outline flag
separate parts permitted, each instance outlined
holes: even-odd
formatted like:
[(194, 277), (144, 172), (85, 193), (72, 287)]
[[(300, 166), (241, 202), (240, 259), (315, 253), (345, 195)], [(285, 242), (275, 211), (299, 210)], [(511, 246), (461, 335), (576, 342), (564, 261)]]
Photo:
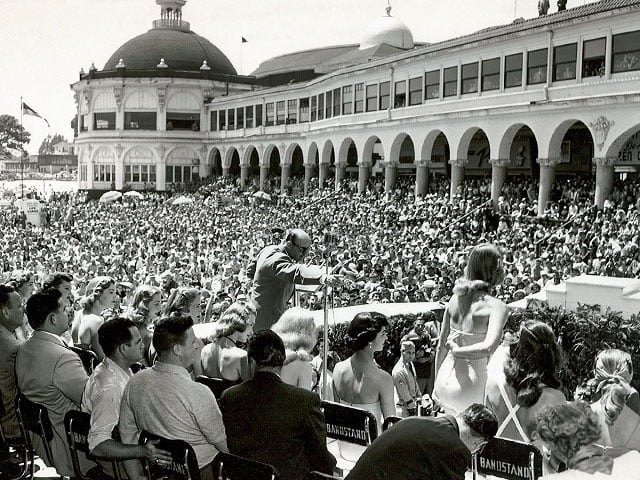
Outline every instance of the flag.
[(22, 104), (22, 111), (24, 115), (28, 115), (33, 116), (40, 118), (46, 122), (49, 127), (50, 127), (50, 125), (48, 121), (25, 103), (23, 101)]
[(242, 44), (243, 43), (248, 43), (248, 41), (245, 37), (241, 37)]

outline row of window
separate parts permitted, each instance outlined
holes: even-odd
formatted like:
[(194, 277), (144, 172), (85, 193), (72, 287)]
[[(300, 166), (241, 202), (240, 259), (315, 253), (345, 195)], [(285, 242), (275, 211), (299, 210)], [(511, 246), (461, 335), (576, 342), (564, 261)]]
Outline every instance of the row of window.
[[(262, 105), (255, 105), (211, 112), (210, 127), (212, 131), (312, 122), (335, 116), (405, 107), (421, 104), (425, 101), (441, 98), (497, 90), (501, 89), (501, 75), (505, 89), (530, 85), (546, 83), (549, 53), (547, 47), (527, 52), (525, 65), (525, 55), (520, 53), (470, 63), (429, 71), (421, 76), (395, 82), (393, 86), (393, 98), (391, 98), (391, 85), (389, 81), (372, 84), (359, 83), (336, 88), (314, 96), (292, 100), (271, 102)], [(640, 70), (640, 31), (613, 35), (611, 73), (617, 73)], [(554, 82), (577, 79), (578, 66), (578, 43), (553, 47), (551, 77)], [(606, 38), (602, 38), (582, 41), (581, 78), (605, 75)]]
[[(156, 165), (134, 165), (125, 165), (124, 176), (123, 183), (156, 183)], [(190, 183), (196, 181), (199, 177), (199, 170), (198, 166), (188, 165), (166, 165), (166, 183)], [(114, 183), (116, 178), (115, 169), (115, 164), (96, 164), (93, 169), (95, 182), (99, 182)], [(80, 169), (80, 180), (87, 182), (87, 177), (88, 165), (82, 165)]]
[[(200, 131), (200, 116), (196, 113), (187, 113), (167, 112), (165, 128), (169, 131), (174, 130)], [(157, 130), (157, 112), (125, 112), (124, 121), (124, 130)], [(116, 112), (95, 112), (94, 119), (93, 130), (116, 130)], [(80, 131), (88, 131), (89, 125), (87, 114), (80, 116)]]

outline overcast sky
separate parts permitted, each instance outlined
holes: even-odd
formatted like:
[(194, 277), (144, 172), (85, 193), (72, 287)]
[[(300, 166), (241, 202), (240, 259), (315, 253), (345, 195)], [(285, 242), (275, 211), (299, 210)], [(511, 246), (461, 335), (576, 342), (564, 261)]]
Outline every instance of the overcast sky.
[[(0, 33), (0, 114), (11, 114), (19, 119), (20, 97), (31, 107), (49, 120), (51, 129), (38, 119), (26, 116), (24, 126), (33, 134), (28, 150), (34, 154), (47, 133), (61, 133), (71, 140), (70, 122), (75, 112), (75, 105), (69, 85), (77, 80), (80, 68), (87, 70), (93, 61), (99, 70), (117, 48), (130, 39), (150, 29), (153, 20), (159, 18), (160, 7), (152, 0), (1, 0), (4, 21)], [(208, 39), (224, 52), (240, 73), (249, 74), (263, 61), (274, 56), (299, 50), (341, 44), (358, 43), (368, 24), (377, 17), (384, 15), (386, 0), (189, 0), (183, 9), (183, 20), (190, 22), (192, 30)], [(434, 42), (466, 34), (490, 26), (509, 23), (516, 17), (530, 18), (537, 16), (537, 0), (391, 0), (392, 15), (403, 21), (411, 30), (416, 42)], [(569, 0), (568, 8), (583, 5), (594, 0)], [(558, 9), (553, 0), (549, 14)], [(248, 40), (241, 51), (241, 36)]]

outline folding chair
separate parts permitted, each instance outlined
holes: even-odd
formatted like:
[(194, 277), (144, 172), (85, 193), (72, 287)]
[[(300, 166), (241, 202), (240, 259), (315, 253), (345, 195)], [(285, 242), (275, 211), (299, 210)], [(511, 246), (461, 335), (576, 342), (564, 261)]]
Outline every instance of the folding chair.
[[(91, 480), (84, 475), (81, 470), (78, 456), (78, 452), (82, 452), (89, 458), (95, 458), (90, 454), (88, 442), (88, 436), (90, 428), (90, 414), (72, 410), (67, 412), (64, 419), (64, 425), (72, 461), (75, 479), (73, 480)], [(106, 460), (111, 462), (114, 475), (117, 480), (121, 479), (116, 461)]]
[(337, 439), (337, 453), (329, 441), (328, 448), (338, 461), (337, 470), (344, 473), (351, 470), (362, 453), (377, 437), (378, 432), (376, 419), (372, 413), (363, 409), (328, 401), (321, 401), (321, 408), (324, 414), (328, 439)]
[(394, 416), (390, 416), (384, 419), (382, 430), (385, 431), (397, 423), (402, 420), (402, 417)]
[(85, 369), (90, 376), (95, 367), (100, 362), (95, 352), (91, 350), (79, 347), (73, 346), (67, 347), (77, 354), (80, 358)]
[(48, 466), (54, 466), (53, 457), (50, 444), (53, 438), (53, 429), (46, 408), (29, 400), (20, 393), (16, 399), (16, 415), (21, 434), (22, 441), (25, 451), (24, 471), (20, 478), (33, 478), (35, 471), (35, 454), (31, 437), (28, 432), (35, 434), (41, 437), (46, 458), (44, 458), (45, 462)]
[(343, 480), (343, 477), (338, 477), (325, 474), (320, 472), (315, 471), (311, 471), (313, 472), (310, 472), (305, 476), (303, 480)]
[(219, 453), (216, 457), (212, 465), (214, 478), (221, 480), (276, 480), (280, 478), (279, 473), (273, 466), (228, 453)]
[(142, 431), (139, 438), (139, 444), (143, 445), (150, 440), (159, 440), (157, 448), (170, 452), (172, 456), (173, 460), (171, 464), (162, 464), (150, 463), (147, 458), (143, 459), (143, 466), (150, 480), (158, 479), (173, 480), (201, 480), (200, 472), (194, 450), (188, 443), (181, 440), (172, 440), (150, 433), (146, 431)]
[(490, 475), (495, 477), (516, 480), (535, 480), (542, 476), (542, 455), (536, 447), (530, 444), (504, 438), (496, 437), (489, 441), (479, 453), (475, 453), (472, 458), (472, 465), (473, 479), (476, 480), (479, 474), (486, 476)]
[(238, 382), (230, 381), (219, 378), (207, 377), (209, 376), (201, 375), (196, 377), (196, 382), (203, 384), (210, 388), (214, 395), (217, 400), (219, 400), (223, 392), (229, 387), (234, 386), (238, 384)]

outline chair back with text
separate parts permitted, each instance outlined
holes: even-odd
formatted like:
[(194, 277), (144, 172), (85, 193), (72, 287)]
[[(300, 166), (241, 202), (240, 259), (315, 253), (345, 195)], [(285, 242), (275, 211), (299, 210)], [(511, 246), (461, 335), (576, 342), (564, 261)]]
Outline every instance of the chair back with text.
[(311, 471), (313, 472), (310, 472), (305, 476), (303, 480), (343, 480), (343, 477), (338, 477), (325, 474), (320, 472), (315, 471)]
[[(65, 415), (64, 422), (65, 430), (71, 456), (75, 480), (81, 480), (87, 478), (81, 471), (78, 455), (78, 451), (84, 453), (87, 457), (92, 458), (89, 448), (88, 439), (91, 418), (90, 414), (83, 412), (72, 410)], [(112, 462), (113, 472), (118, 480), (120, 477), (116, 462)]]
[(279, 479), (279, 472), (271, 465), (255, 461), (229, 453), (219, 453), (216, 457), (212, 465), (214, 478), (218, 480), (275, 480)]
[(203, 375), (201, 375), (196, 377), (196, 382), (201, 383), (207, 386), (213, 393), (216, 399), (219, 400), (223, 392), (229, 387), (234, 386), (239, 383), (219, 378), (210, 377)]
[(85, 369), (90, 376), (96, 366), (100, 362), (96, 353), (91, 350), (80, 347), (70, 346), (68, 348), (77, 354), (80, 358)]
[(372, 413), (366, 410), (359, 408), (334, 402), (322, 400), (321, 406), (325, 419), (327, 437), (363, 446), (371, 444), (377, 437), (377, 423), (376, 419)]
[(54, 461), (50, 443), (53, 438), (53, 429), (46, 408), (27, 399), (23, 394), (19, 394), (16, 398), (16, 416), (18, 423), (24, 448), (26, 452), (25, 471), (26, 476), (27, 463), (30, 473), (30, 477), (33, 478), (35, 467), (35, 454), (33, 444), (31, 438), (31, 434), (37, 435), (41, 438), (46, 458), (43, 459), (48, 466), (54, 466)]
[(158, 479), (169, 480), (200, 480), (200, 472), (194, 450), (187, 442), (180, 440), (175, 440), (164, 438), (146, 431), (142, 431), (139, 438), (139, 444), (143, 445), (150, 440), (159, 440), (156, 447), (171, 453), (173, 460), (170, 464), (160, 464), (150, 463), (146, 458), (142, 461), (146, 472), (150, 480)]
[(479, 453), (473, 454), (472, 463), (473, 480), (475, 480), (478, 474), (513, 480), (535, 480), (542, 476), (542, 455), (536, 447), (530, 444), (503, 438), (497, 437), (490, 440)]

